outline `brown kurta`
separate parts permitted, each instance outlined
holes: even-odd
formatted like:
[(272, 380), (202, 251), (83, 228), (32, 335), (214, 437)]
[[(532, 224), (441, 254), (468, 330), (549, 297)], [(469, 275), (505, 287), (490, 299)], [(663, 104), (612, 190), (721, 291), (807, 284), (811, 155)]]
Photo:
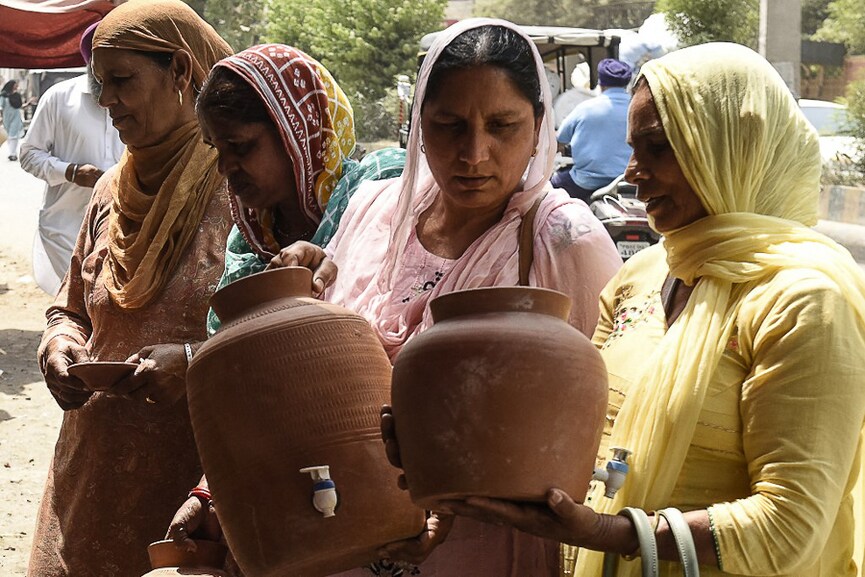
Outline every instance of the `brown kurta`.
[[(37, 522), (29, 569), (30, 577), (136, 577), (150, 570), (145, 547), (151, 542), (162, 538), (177, 508), (202, 474), (194, 441), (185, 398), (171, 406), (141, 403), (96, 392), (82, 408), (65, 412)], [(42, 342), (57, 333), (77, 334), (95, 361), (124, 360), (144, 346), (161, 343), (178, 343), (204, 340), (208, 298), (215, 289), (223, 269), (223, 254), (229, 226), (228, 192), (224, 184), (214, 193), (197, 232), (164, 290), (142, 309), (123, 309), (115, 305), (105, 289), (108, 214), (111, 205), (110, 176), (104, 176), (94, 191), (63, 287), (47, 315), (49, 323)]]

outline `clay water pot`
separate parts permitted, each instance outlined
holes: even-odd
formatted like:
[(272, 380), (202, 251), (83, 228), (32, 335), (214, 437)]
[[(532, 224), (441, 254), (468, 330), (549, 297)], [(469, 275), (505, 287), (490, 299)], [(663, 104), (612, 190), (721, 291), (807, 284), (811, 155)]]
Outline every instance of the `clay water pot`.
[(224, 545), (211, 541), (196, 540), (196, 551), (189, 551), (183, 547), (178, 547), (172, 540), (164, 540), (149, 544), (147, 551), (153, 570), (147, 573), (142, 577), (168, 577), (178, 576), (201, 577), (229, 577), (222, 569), (228, 551)]
[(589, 339), (566, 322), (571, 304), (568, 296), (548, 289), (524, 287), (494, 287), (462, 291), (440, 296), (430, 303), (434, 326), (407, 343), (394, 363), (392, 406), (401, 459), (413, 502), (425, 508), (434, 510), (440, 500), (481, 496), (520, 501), (543, 501), (549, 488), (558, 486), (580, 502), (585, 497), (595, 463), (606, 412), (608, 393), (605, 363)]
[(416, 536), (423, 527), (424, 515), (397, 486), (398, 470), (388, 464), (380, 436), (379, 410), (390, 398), (391, 366), (384, 350), (367, 321), (349, 310), (311, 298), (311, 272), (306, 268), (291, 267), (250, 275), (219, 290), (210, 303), (223, 322), (221, 330), (204, 344), (192, 360), (187, 375), (188, 404), (198, 450), (228, 546), (246, 577), (323, 576), (364, 565), (377, 559), (376, 550), (385, 543)]

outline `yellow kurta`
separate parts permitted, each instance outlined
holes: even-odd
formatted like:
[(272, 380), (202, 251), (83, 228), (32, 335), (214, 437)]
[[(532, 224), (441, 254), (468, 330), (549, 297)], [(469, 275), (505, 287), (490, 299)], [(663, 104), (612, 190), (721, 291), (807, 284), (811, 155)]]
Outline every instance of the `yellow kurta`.
[[(736, 285), (730, 300), (741, 300), (735, 328), (709, 386), (682, 469), (668, 505), (688, 510), (709, 508), (724, 572), (712, 567), (701, 567), (703, 575), (738, 574), (743, 575), (854, 576), (852, 491), (859, 455), (859, 436), (865, 414), (865, 337), (852, 309), (833, 282), (820, 273), (805, 269), (783, 270), (765, 282)], [(664, 249), (659, 244), (633, 257), (608, 285), (601, 297), (601, 318), (593, 340), (600, 347), (610, 373), (610, 407), (599, 460), (607, 460), (610, 433), (622, 401), (654, 353), (667, 328), (659, 291), (668, 272)], [(681, 565), (663, 562), (662, 575), (681, 575)]]

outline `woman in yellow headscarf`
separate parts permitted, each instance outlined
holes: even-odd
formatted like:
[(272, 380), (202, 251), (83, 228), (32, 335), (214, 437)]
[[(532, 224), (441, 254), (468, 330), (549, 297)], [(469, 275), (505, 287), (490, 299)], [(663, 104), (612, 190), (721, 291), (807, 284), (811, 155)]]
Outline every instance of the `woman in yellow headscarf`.
[(231, 221), (228, 190), (217, 166), (218, 154), (203, 143), (194, 108), (195, 97), (212, 65), (232, 51), (216, 32), (180, 0), (132, 0), (114, 9), (100, 23), (93, 37), (92, 71), (102, 86), (99, 102), (109, 113), (127, 148), (117, 166), (107, 171), (95, 186), (65, 280), (51, 309), (37, 357), (47, 385), (65, 413), (38, 518), (29, 570), (33, 577), (95, 577), (140, 575), (150, 569), (145, 546), (162, 535), (165, 520), (176, 507), (167, 496), (183, 492), (200, 477), (201, 471), (185, 401), (183, 376), (133, 390), (119, 390), (110, 375), (84, 382), (75, 376), (69, 365), (91, 361), (122, 361), (149, 343), (203, 340), (208, 302), (223, 269), (223, 252)]
[[(821, 164), (817, 137), (778, 74), (764, 59), (745, 47), (729, 44), (709, 44), (681, 50), (644, 65), (634, 93), (629, 116), (629, 138), (634, 150), (627, 172), (664, 242), (631, 258), (601, 294), (601, 317), (594, 338), (608, 365), (611, 400), (601, 456), (614, 446), (633, 450), (630, 475), (614, 498), (603, 497), (603, 486), (592, 487), (584, 506), (556, 488), (549, 491), (547, 507), (533, 508), (482, 499), (452, 504), (454, 512), (503, 523), (583, 548), (579, 553), (566, 549), (563, 574), (596, 577), (602, 574), (602, 553), (641, 554), (635, 522), (618, 512), (626, 507), (645, 509), (656, 538), (661, 575), (681, 574), (680, 556), (668, 520), (651, 512), (672, 506), (684, 511), (703, 575), (853, 576), (853, 489), (859, 472), (860, 436), (865, 411), (865, 275), (843, 248), (808, 227), (815, 224)], [(615, 575), (639, 575), (640, 560), (619, 563)]]

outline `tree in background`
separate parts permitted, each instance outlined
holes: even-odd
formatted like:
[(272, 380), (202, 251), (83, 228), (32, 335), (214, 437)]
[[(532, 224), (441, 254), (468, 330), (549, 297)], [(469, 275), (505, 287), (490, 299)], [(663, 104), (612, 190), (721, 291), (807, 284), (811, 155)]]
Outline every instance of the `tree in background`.
[(426, 33), (442, 29), (446, 0), (270, 0), (266, 37), (268, 41), (290, 44), (310, 54), (330, 70), (352, 102), (359, 139), (366, 140), (396, 137), (394, 113), (396, 106), (395, 86), (397, 74), (407, 74), (413, 77), (416, 72), (419, 39)]
[(183, 0), (188, 4), (203, 18), (214, 27), (219, 34), (230, 44), (236, 52), (261, 42), (263, 32), (266, 6), (264, 2), (253, 0), (245, 2), (238, 2), (230, 0)]
[(815, 35), (816, 39), (844, 43), (851, 54), (865, 54), (865, 7), (862, 0), (835, 0), (828, 4), (828, 16)]
[[(814, 36), (818, 39), (844, 43), (851, 54), (865, 54), (865, 10), (863, 10), (862, 0), (834, 0), (828, 6), (828, 16)], [(852, 123), (852, 133), (857, 138), (859, 153), (858, 165), (861, 180), (865, 180), (865, 78), (848, 86), (846, 98)]]
[(476, 16), (503, 18), (524, 25), (568, 26), (573, 27), (590, 27), (593, 14), (591, 5), (606, 4), (606, 1), (567, 0), (477, 0), (474, 10)]
[(677, 36), (683, 46), (698, 44), (713, 41), (730, 41), (756, 48), (759, 28), (759, 0), (658, 0), (655, 11), (664, 13), (670, 30)]
[(849, 114), (852, 124), (852, 134), (857, 138), (859, 155), (857, 164), (860, 175), (860, 181), (865, 182), (865, 80), (861, 80), (851, 84), (848, 88), (847, 93), (847, 98)]
[(801, 0), (801, 9), (802, 11), (801, 24), (803, 38), (809, 39), (815, 34), (829, 14), (828, 7), (832, 0)]

